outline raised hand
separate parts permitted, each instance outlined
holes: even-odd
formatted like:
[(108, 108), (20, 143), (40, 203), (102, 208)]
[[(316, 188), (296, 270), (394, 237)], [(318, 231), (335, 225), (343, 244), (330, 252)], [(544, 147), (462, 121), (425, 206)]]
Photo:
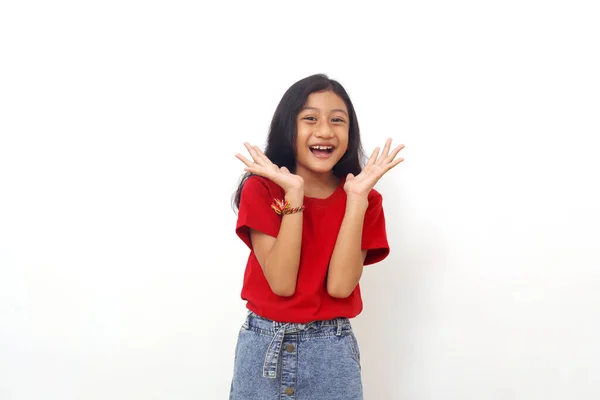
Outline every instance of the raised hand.
[(302, 177), (291, 173), (286, 167), (279, 167), (271, 162), (261, 150), (256, 146), (252, 146), (248, 143), (244, 143), (245, 146), (254, 162), (249, 160), (240, 154), (236, 154), (236, 158), (242, 161), (246, 166), (245, 171), (264, 177), (272, 181), (278, 185), (287, 193), (296, 190), (304, 191), (304, 181)]
[(379, 155), (379, 148), (375, 149), (364, 168), (359, 175), (355, 176), (352, 173), (347, 176), (344, 188), (348, 196), (358, 196), (366, 198), (375, 185), (384, 174), (404, 160), (403, 158), (394, 159), (400, 151), (405, 147), (403, 144), (398, 146), (390, 153), (392, 139), (388, 139), (384, 147), (383, 152)]

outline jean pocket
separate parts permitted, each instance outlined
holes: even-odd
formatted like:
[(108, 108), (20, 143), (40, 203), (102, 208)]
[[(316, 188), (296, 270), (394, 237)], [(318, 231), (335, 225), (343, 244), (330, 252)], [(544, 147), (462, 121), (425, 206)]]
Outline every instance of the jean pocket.
[(239, 351), (241, 335), (242, 335), (242, 332), (244, 329), (243, 325), (237, 335), (237, 340), (234, 352), (234, 362), (237, 361)]
[(359, 367), (359, 369), (361, 365), (360, 360), (360, 351), (359, 347), (358, 342), (354, 333), (355, 332), (351, 332), (348, 336), (353, 356)]

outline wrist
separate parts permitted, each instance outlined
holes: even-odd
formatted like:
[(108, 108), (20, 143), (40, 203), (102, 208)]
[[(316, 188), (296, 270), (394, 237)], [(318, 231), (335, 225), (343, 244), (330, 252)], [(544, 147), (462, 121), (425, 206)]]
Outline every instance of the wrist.
[(304, 198), (304, 192), (303, 188), (295, 188), (297, 189), (292, 189), (286, 192), (285, 195), (285, 200), (290, 203), (292, 207), (300, 206), (303, 204)]
[(362, 209), (366, 210), (367, 209), (369, 204), (368, 197), (366, 196), (354, 194), (347, 194), (346, 206), (347, 210), (349, 208), (358, 209)]
[(286, 195), (291, 194), (298, 192), (304, 193), (304, 189), (302, 185), (301, 187), (295, 187), (289, 188), (284, 190)]

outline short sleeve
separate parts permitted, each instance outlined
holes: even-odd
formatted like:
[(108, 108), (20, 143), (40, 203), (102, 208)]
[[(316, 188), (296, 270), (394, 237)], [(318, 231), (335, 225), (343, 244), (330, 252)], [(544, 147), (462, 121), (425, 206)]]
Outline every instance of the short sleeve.
[(253, 176), (245, 181), (242, 191), (238, 213), (238, 218), (236, 226), (236, 233), (247, 246), (252, 249), (250, 237), (250, 228), (259, 231), (274, 237), (278, 235), (281, 223), (281, 217), (276, 214), (271, 207), (274, 198), (282, 198), (281, 188), (265, 178)]
[(382, 195), (373, 189), (369, 196), (369, 205), (366, 212), (363, 226), (362, 245), (362, 250), (367, 250), (367, 254), (364, 265), (374, 264), (381, 261), (387, 257), (390, 251), (389, 245), (387, 239), (385, 219), (382, 203)]

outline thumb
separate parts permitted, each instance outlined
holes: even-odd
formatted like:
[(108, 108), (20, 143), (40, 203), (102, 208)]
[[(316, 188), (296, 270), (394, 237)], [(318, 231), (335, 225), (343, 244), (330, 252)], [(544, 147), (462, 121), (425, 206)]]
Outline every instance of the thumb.
[(288, 174), (290, 174), (290, 171), (284, 166), (283, 165), (280, 169), (283, 173)]
[(351, 173), (349, 173), (346, 178), (347, 181), (350, 181), (354, 179), (356, 177)]

